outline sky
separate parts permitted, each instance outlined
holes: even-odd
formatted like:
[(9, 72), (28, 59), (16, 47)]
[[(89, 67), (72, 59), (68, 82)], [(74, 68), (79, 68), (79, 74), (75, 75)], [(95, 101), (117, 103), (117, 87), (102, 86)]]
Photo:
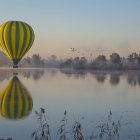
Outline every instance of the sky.
[[(140, 0), (2, 0), (0, 3), (0, 24), (10, 20), (14, 20), (23, 21), (31, 25), (34, 30), (35, 34), (35, 40), (33, 45), (25, 57), (34, 54), (40, 54), (44, 58), (46, 58), (53, 54), (60, 58), (72, 57), (77, 56), (84, 56), (88, 57), (92, 55), (94, 58), (98, 55), (103, 54), (109, 56), (113, 52), (117, 52), (122, 56), (126, 56), (132, 52), (140, 52)], [(77, 51), (73, 53), (69, 48), (75, 48)]]

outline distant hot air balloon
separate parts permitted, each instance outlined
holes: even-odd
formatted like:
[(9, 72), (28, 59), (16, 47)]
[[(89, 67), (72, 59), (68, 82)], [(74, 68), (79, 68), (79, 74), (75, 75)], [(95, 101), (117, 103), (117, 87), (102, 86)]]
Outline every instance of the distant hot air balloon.
[(21, 119), (29, 115), (33, 107), (33, 102), (32, 98), (29, 93), (16, 76), (13, 77), (13, 78), (7, 85), (0, 94), (0, 115), (6, 119), (13, 120)]
[(14, 66), (12, 67), (16, 68), (18, 63), (31, 47), (34, 41), (34, 32), (32, 28), (27, 23), (19, 21), (9, 21), (7, 22), (6, 22), (0, 26), (0, 45), (3, 50), (8, 57), (9, 57), (11, 61), (12, 59)]

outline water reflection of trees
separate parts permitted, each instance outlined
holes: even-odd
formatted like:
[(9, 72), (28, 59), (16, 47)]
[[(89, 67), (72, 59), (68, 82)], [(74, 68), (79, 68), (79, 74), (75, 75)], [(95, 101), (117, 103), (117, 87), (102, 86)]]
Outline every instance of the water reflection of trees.
[(128, 84), (132, 86), (134, 86), (139, 85), (140, 87), (140, 73), (136, 74), (132, 73), (128, 75), (127, 80)]
[(110, 76), (110, 83), (113, 85), (118, 85), (120, 81), (120, 74), (118, 73), (112, 73)]
[[(44, 70), (42, 69), (32, 69), (28, 70), (22, 70), (21, 73), (24, 77), (29, 79), (30, 78), (32, 77), (34, 80), (39, 80), (44, 74)], [(20, 75), (20, 72), (19, 73)]]
[(107, 77), (108, 74), (110, 78), (109, 80), (111, 85), (118, 85), (120, 82), (121, 76), (123, 76), (127, 77), (127, 78), (126, 82), (127, 81), (129, 85), (135, 86), (138, 85), (140, 86), (140, 74), (139, 72), (135, 72), (131, 71), (130, 72), (124, 71), (116, 72), (118, 71), (113, 72), (107, 71), (94, 71), (78, 70), (62, 69), (59, 71), (64, 74), (69, 78), (73, 77), (77, 79), (78, 78), (84, 79), (88, 74), (92, 75), (92, 77), (96, 79), (96, 81), (100, 83), (104, 83)]
[[(119, 71), (121, 72), (113, 71), (94, 71), (80, 70), (62, 69), (61, 68), (60, 72), (69, 78), (75, 77), (73, 78), (78, 79), (80, 79), (78, 78), (85, 79), (86, 76), (91, 76), (99, 83), (104, 83), (109, 76), (110, 85), (118, 85), (120, 82), (122, 76), (126, 77), (126, 82), (130, 85), (135, 87), (136, 86), (140, 86), (140, 72), (136, 71)], [(22, 69), (16, 70), (16, 71), (12, 69), (10, 70), (1, 69), (0, 72), (0, 81), (8, 80), (12, 77), (14, 72), (18, 73), (18, 75), (20, 75), (24, 77), (30, 79), (28, 78), (33, 78), (35, 80), (39, 80), (46, 72), (46, 74), (52, 76), (50, 77), (55, 77), (57, 74), (59, 70), (55, 69), (46, 69), (48, 70), (42, 69)]]
[(104, 83), (106, 78), (106, 74), (104, 73), (97, 73), (95, 76), (96, 80), (100, 83)]
[(61, 69), (60, 72), (64, 74), (69, 78), (73, 76), (76, 78), (80, 78), (84, 79), (87, 73), (87, 71), (81, 70), (75, 70), (65, 69)]
[(8, 70), (2, 69), (0, 71), (0, 81), (8, 80), (12, 77), (13, 73), (12, 70)]
[[(39, 80), (44, 74), (44, 69), (17, 69), (19, 70), (10, 69), (4, 70), (6, 69), (2, 69), (1, 71), (0, 69), (0, 81), (9, 80), (13, 75), (15, 73), (19, 75), (21, 75), (26, 78), (33, 78), (35, 80)], [(54, 73), (54, 71), (52, 75), (56, 74)]]

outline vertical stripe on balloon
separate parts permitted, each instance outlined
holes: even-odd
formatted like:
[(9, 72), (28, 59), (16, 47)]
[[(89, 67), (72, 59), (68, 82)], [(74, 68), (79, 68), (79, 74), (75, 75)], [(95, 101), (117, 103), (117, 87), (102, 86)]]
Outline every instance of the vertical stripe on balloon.
[(0, 94), (0, 113), (4, 118), (11, 119), (18, 119), (22, 118), (26, 116), (31, 112), (33, 105), (32, 98), (27, 90), (18, 79), (17, 77), (13, 77), (13, 78), (3, 90)]
[(8, 57), (12, 60), (14, 64), (18, 64), (18, 63), (22, 58), (28, 51), (31, 47), (33, 43), (34, 39), (34, 32), (32, 28), (27, 24), (23, 22), (17, 21), (8, 21), (0, 26), (0, 43), (1, 47)]

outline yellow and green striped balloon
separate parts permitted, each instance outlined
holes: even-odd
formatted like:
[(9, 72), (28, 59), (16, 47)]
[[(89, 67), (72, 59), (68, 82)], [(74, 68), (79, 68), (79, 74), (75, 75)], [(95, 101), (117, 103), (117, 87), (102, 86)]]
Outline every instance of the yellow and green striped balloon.
[(0, 112), (1, 116), (5, 118), (6, 119), (14, 120), (23, 118), (29, 115), (32, 110), (33, 106), (33, 102), (32, 98), (29, 93), (16, 76), (13, 77), (13, 78), (7, 85), (0, 94)]
[(0, 26), (0, 45), (3, 50), (8, 57), (13, 61), (14, 65), (17, 65), (18, 63), (31, 47), (34, 41), (34, 32), (32, 28), (27, 23), (19, 21), (10, 21), (6, 22)]

